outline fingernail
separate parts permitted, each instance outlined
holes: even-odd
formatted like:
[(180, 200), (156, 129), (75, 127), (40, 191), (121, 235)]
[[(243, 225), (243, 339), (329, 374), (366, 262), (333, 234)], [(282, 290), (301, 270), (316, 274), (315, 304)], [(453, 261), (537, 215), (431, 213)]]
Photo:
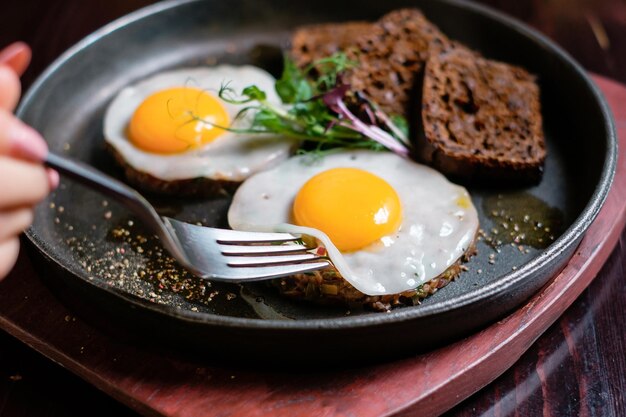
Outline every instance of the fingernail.
[(43, 161), (47, 157), (48, 149), (47, 144), (38, 132), (29, 126), (21, 122), (15, 122), (17, 123), (12, 123), (7, 134), (11, 149), (13, 155), (34, 161), (39, 162)]
[(20, 75), (26, 70), (31, 59), (31, 51), (28, 45), (23, 42), (14, 42), (14, 43), (1, 50), (0, 51), (0, 64), (8, 65), (9, 66)]
[(50, 189), (51, 191), (56, 189), (59, 185), (60, 181), (60, 177), (57, 171), (56, 171), (52, 169), (47, 169), (47, 171), (49, 182)]

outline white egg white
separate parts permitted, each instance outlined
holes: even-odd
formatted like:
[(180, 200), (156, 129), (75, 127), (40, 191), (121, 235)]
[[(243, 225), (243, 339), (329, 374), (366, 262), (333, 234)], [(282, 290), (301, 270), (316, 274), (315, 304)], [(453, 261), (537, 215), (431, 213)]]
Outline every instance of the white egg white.
[[(165, 181), (181, 180), (196, 178), (208, 178), (218, 180), (242, 181), (252, 174), (268, 168), (289, 157), (295, 146), (295, 142), (274, 136), (253, 134), (249, 135), (225, 132), (212, 142), (200, 148), (177, 154), (166, 155), (147, 152), (134, 146), (127, 136), (127, 128), (133, 113), (146, 98), (155, 92), (169, 88), (186, 86), (199, 88), (216, 95), (222, 85), (227, 83), (238, 95), (246, 86), (255, 85), (267, 93), (268, 101), (278, 104), (281, 102), (274, 89), (275, 80), (268, 72), (253, 66), (240, 66), (221, 65), (212, 67), (183, 68), (157, 74), (123, 89), (109, 105), (104, 118), (104, 134), (106, 142), (114, 148), (131, 167)], [(222, 102), (232, 122), (243, 106)], [(240, 124), (245, 125), (245, 120), (240, 120)]]
[[(388, 152), (358, 151), (344, 151), (313, 161), (307, 156), (294, 157), (272, 169), (252, 176), (237, 190), (228, 213), (228, 221), (233, 229), (251, 231), (276, 231), (311, 235), (316, 237), (327, 249), (339, 273), (358, 290), (369, 295), (397, 294), (417, 287), (442, 273), (457, 261), (472, 244), (478, 229), (478, 216), (475, 208), (471, 204), (469, 195), (465, 188), (451, 183), (439, 172)], [(341, 167), (353, 167), (368, 171), (387, 181), (397, 193), (403, 207), (403, 221), (396, 232), (363, 249), (347, 253), (341, 253), (324, 233), (314, 229), (304, 228), (292, 224), (292, 204), (301, 187), (313, 176), (326, 170)]]

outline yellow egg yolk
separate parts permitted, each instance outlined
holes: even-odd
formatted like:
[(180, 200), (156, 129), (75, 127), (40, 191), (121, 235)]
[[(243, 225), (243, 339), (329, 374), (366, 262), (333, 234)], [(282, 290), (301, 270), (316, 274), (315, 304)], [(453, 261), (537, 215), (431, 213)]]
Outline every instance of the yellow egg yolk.
[(402, 209), (399, 197), (393, 188), (386, 181), (375, 175), (363, 170), (354, 168), (335, 168), (323, 172), (313, 177), (301, 188), (294, 201), (293, 208), (293, 216), (296, 224), (317, 229), (325, 232), (339, 250), (345, 252), (353, 251), (363, 248), (396, 231), (402, 221)]
[(128, 132), (131, 142), (140, 149), (153, 153), (168, 154), (180, 153), (203, 145), (212, 141), (225, 131), (217, 126), (228, 126), (230, 122), (229, 115), (218, 99), (208, 93), (197, 88), (189, 87), (176, 87), (156, 92), (142, 102), (133, 115), (129, 125)]

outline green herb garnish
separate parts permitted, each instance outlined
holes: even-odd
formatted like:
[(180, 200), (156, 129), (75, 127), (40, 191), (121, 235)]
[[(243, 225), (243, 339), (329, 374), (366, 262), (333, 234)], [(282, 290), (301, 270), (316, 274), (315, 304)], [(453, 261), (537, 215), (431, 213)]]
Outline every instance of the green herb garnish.
[(342, 79), (342, 74), (356, 64), (341, 52), (317, 61), (302, 70), (289, 58), (285, 56), (282, 77), (275, 83), (275, 89), (284, 106), (277, 105), (267, 100), (267, 94), (256, 86), (248, 86), (239, 93), (235, 92), (228, 84), (222, 85), (218, 94), (221, 99), (231, 104), (246, 105), (237, 116), (238, 120), (251, 111), (254, 115), (249, 126), (244, 128), (221, 127), (236, 133), (271, 133), (302, 140), (304, 153), (312, 151), (317, 153), (330, 151), (335, 148), (351, 148), (381, 150), (386, 148), (403, 156), (408, 155), (409, 149), (406, 120), (400, 116), (388, 116), (373, 102), (361, 92), (352, 90)]

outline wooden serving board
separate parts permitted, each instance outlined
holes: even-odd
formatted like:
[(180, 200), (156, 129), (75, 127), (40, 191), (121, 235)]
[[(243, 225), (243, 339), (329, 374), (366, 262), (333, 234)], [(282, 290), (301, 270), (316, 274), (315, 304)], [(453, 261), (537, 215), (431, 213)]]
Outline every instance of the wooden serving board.
[(442, 413), (491, 382), (513, 364), (532, 344), (572, 303), (594, 278), (610, 254), (626, 222), (626, 87), (600, 77), (594, 77), (613, 109), (620, 139), (620, 153), (616, 178), (605, 205), (565, 269), (524, 306), (514, 313), (473, 336), (434, 351), (394, 362), (336, 371), (270, 372), (200, 362), (113, 337), (76, 317), (43, 285), (26, 256), (22, 256), (11, 276), (0, 285), (0, 327), (122, 402), (146, 415), (155, 416), (337, 416), (434, 416)]

